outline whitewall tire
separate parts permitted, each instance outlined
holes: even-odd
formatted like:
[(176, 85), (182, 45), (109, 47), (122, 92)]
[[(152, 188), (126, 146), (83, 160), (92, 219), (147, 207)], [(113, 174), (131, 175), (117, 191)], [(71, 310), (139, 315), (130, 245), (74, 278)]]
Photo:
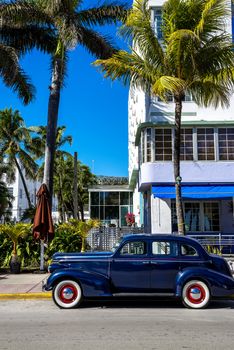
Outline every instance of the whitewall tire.
[(210, 292), (208, 286), (203, 282), (199, 280), (191, 280), (184, 285), (182, 292), (182, 301), (185, 306), (189, 308), (198, 309), (204, 308), (207, 307), (210, 301)]
[(65, 308), (68, 309), (77, 307), (81, 302), (82, 298), (82, 291), (78, 283), (72, 280), (63, 280), (58, 283), (58, 284), (54, 286), (53, 291), (53, 299), (56, 304), (61, 308)]

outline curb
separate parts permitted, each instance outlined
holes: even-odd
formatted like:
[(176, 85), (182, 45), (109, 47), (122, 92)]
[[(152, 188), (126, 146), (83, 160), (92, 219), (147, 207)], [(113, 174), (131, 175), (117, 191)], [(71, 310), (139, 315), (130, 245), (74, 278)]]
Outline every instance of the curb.
[(20, 299), (32, 299), (30, 300), (37, 299), (51, 299), (52, 295), (52, 293), (50, 292), (42, 292), (44, 293), (38, 292), (40, 293), (6, 293), (0, 294), (0, 300)]

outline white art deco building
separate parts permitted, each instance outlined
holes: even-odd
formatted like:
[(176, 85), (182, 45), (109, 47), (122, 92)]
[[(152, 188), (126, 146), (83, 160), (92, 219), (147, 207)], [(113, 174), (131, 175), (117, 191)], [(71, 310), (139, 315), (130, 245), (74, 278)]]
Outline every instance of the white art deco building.
[[(230, 234), (234, 233), (233, 203), (234, 191), (234, 99), (232, 99), (228, 109), (201, 108), (196, 105), (188, 94), (183, 104), (182, 118), (181, 164), (182, 188), (186, 229), (189, 234), (209, 233), (223, 233)], [(130, 87), (129, 98), (129, 171), (130, 185), (134, 189), (133, 202), (133, 211), (136, 215), (138, 225), (144, 225), (146, 231), (156, 233), (171, 233), (177, 230), (175, 215), (175, 200), (173, 166), (174, 110), (173, 100), (166, 104), (155, 97), (151, 98), (142, 91)], [(152, 10), (152, 19), (156, 33), (160, 34), (162, 0), (150, 0), (149, 4)], [(232, 12), (226, 22), (226, 30), (232, 33)]]

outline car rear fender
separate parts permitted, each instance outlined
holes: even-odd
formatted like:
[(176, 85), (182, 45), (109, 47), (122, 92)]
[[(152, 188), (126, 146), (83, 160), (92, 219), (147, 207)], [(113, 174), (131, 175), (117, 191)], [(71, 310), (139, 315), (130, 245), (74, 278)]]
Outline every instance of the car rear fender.
[(50, 275), (46, 282), (44, 289), (48, 291), (53, 289), (54, 286), (59, 282), (63, 280), (73, 280), (78, 282), (80, 286), (85, 297), (106, 296), (111, 296), (110, 287), (110, 282), (109, 277), (100, 274), (94, 273), (88, 271), (72, 269), (67, 269), (57, 270)]
[(193, 280), (198, 280), (202, 281), (207, 284), (211, 294), (211, 296), (218, 297), (234, 294), (234, 278), (227, 276), (215, 271), (205, 268), (188, 268), (179, 272), (176, 278), (176, 287), (175, 296), (182, 297), (182, 291), (183, 287), (188, 281)]

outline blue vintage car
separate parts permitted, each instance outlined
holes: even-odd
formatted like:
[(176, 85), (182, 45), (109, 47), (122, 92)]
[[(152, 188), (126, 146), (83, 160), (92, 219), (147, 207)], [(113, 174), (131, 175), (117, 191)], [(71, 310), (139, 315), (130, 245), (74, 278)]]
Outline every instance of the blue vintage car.
[(95, 297), (134, 296), (168, 296), (180, 298), (185, 306), (189, 308), (199, 309), (207, 306), (211, 298), (228, 296), (234, 294), (234, 280), (227, 262), (222, 258), (216, 255), (210, 255), (196, 240), (182, 236), (150, 234), (132, 234), (124, 237), (118, 246), (113, 248), (113, 252), (71, 253), (58, 253), (54, 254), (52, 263), (49, 267), (50, 275), (44, 286), (44, 290), (53, 292), (53, 300), (60, 308), (73, 308), (78, 306), (84, 298)]

